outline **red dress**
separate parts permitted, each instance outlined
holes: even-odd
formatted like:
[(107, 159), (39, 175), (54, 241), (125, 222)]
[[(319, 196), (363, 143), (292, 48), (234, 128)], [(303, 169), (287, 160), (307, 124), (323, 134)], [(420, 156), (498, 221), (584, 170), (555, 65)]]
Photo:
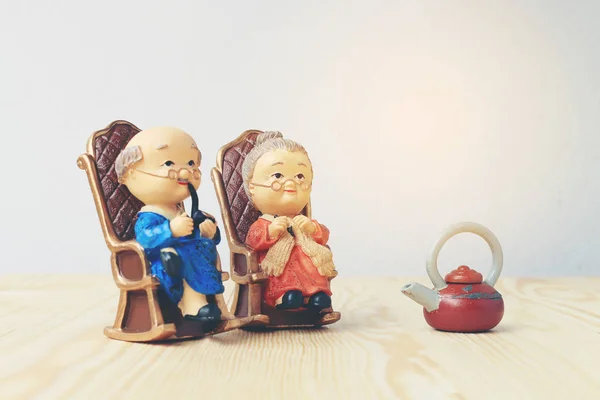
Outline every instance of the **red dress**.
[[(263, 297), (267, 304), (274, 307), (278, 299), (290, 290), (300, 290), (304, 296), (310, 296), (318, 292), (323, 292), (331, 296), (329, 280), (326, 276), (321, 276), (309, 257), (296, 245), (293, 249), (283, 272), (280, 276), (270, 276), (264, 286)], [(270, 247), (276, 243), (278, 239), (268, 239), (268, 226), (272, 223), (264, 218), (260, 218), (250, 226), (246, 239), (246, 245), (257, 252), (259, 264), (263, 261)], [(329, 229), (313, 220), (318, 229), (311, 236), (317, 244), (325, 245), (329, 238)]]

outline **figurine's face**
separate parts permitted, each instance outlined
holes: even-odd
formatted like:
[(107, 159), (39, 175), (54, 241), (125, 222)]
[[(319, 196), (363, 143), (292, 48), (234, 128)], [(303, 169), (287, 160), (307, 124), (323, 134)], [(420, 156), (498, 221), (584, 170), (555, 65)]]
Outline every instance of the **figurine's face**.
[(309, 202), (313, 176), (311, 164), (307, 156), (300, 152), (292, 152), (282, 149), (278, 149), (267, 153), (257, 160), (252, 177), (250, 177), (249, 188), (251, 199), (255, 207), (264, 214), (283, 215), (298, 215)]
[(147, 205), (166, 204), (174, 204), (182, 201), (189, 197), (188, 182), (192, 184), (196, 190), (199, 188), (201, 179), (199, 168), (200, 154), (192, 137), (177, 128), (161, 127), (139, 132), (130, 142), (128, 146), (137, 145), (141, 147), (143, 157), (142, 160), (129, 167), (123, 182), (134, 196)]

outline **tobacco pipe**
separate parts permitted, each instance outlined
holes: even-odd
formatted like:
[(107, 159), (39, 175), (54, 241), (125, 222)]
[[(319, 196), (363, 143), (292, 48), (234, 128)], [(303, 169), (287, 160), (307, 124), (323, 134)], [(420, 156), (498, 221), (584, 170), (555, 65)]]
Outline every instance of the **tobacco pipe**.
[[(205, 215), (198, 207), (199, 202), (197, 193), (193, 185), (188, 182), (188, 189), (192, 200), (191, 215), (192, 219), (194, 222), (194, 230), (199, 229), (199, 225), (207, 219), (211, 220), (214, 224), (216, 222), (215, 218)], [(220, 231), (218, 227), (217, 228), (213, 239), (216, 243), (220, 243)]]
[[(199, 229), (199, 225), (207, 219), (209, 219), (214, 223), (216, 223), (215, 219), (204, 214), (198, 207), (198, 197), (195, 189), (191, 183), (188, 183), (188, 188), (192, 201), (192, 206), (191, 213), (194, 224), (194, 231)], [(161, 258), (164, 268), (168, 275), (175, 277), (180, 275), (182, 262), (178, 254), (170, 252), (161, 252)], [(213, 240), (218, 244), (220, 241), (220, 229), (217, 227)], [(192, 232), (193, 235), (196, 232)]]

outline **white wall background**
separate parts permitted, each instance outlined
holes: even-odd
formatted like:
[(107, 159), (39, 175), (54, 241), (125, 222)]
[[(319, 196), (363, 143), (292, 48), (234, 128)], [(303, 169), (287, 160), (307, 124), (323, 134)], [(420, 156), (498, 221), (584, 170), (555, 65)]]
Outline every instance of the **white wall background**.
[[(88, 135), (116, 119), (127, 119), (142, 128), (166, 124), (179, 126), (194, 135), (204, 154), (204, 183), (200, 191), (202, 209), (220, 214), (209, 175), (218, 148), (246, 129), (278, 130), (307, 146), (316, 169), (313, 203), (315, 217), (332, 229), (331, 245), (341, 275), (423, 275), (427, 253), (445, 226), (461, 220), (479, 221), (494, 231), (504, 247), (506, 276), (600, 275), (600, 179), (600, 73), (600, 3), (580, 1), (424, 2), (394, 1), (172, 1), (2, 1), (0, 8), (0, 101), (2, 181), (0, 274), (22, 272), (109, 273), (109, 260), (84, 171), (77, 169), (76, 158), (84, 151)], [(460, 235), (450, 241), (441, 254), (442, 274), (463, 263), (485, 271), (491, 258), (484, 242), (473, 235)], [(221, 256), (227, 261), (227, 243), (220, 245)]]

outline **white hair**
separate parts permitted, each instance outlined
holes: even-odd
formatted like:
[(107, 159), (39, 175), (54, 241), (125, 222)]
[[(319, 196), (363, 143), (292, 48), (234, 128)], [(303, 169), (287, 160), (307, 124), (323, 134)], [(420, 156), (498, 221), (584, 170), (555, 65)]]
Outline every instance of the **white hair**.
[(119, 183), (120, 182), (129, 168), (134, 164), (138, 162), (143, 159), (142, 151), (140, 146), (132, 146), (124, 149), (117, 157), (115, 161), (115, 169)]
[[(242, 167), (242, 176), (245, 192), (250, 199), (249, 186), (250, 179), (252, 178), (257, 161), (266, 153), (280, 149), (286, 150), (290, 152), (300, 152), (304, 154), (308, 157), (308, 153), (303, 146), (296, 142), (288, 139), (284, 139), (282, 133), (275, 131), (269, 131), (259, 134), (256, 140), (255, 146), (245, 157)], [(311, 171), (312, 169), (312, 162), (311, 164)]]

